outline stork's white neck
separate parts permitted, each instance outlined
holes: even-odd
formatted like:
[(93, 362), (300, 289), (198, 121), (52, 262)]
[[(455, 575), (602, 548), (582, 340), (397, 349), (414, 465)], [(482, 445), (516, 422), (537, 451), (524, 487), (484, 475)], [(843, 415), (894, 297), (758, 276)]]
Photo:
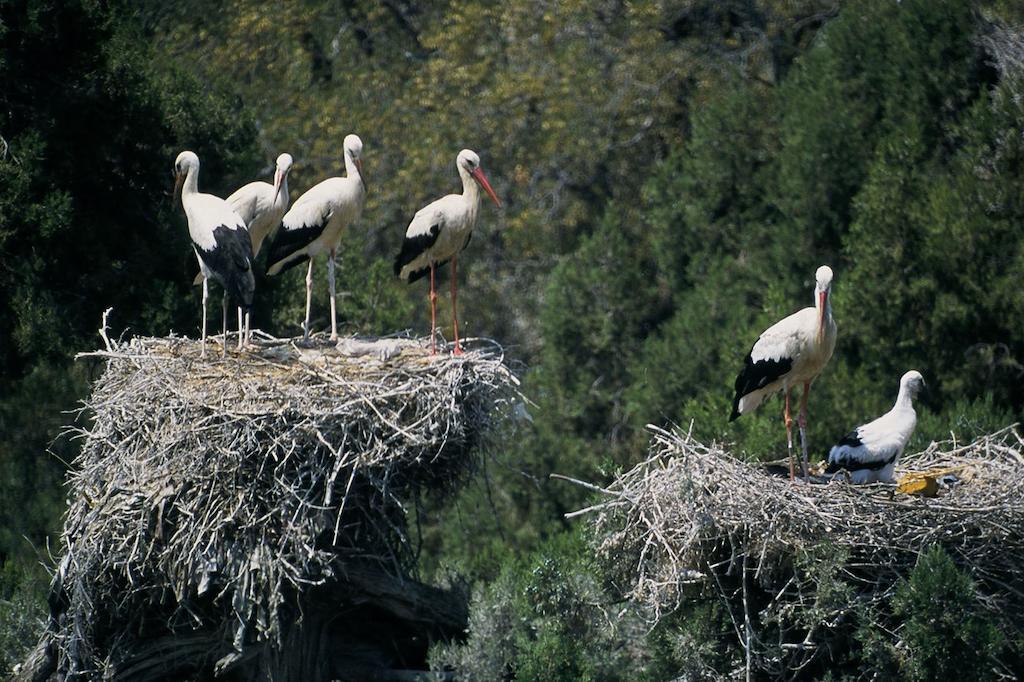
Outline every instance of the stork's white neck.
[[(826, 322), (831, 319), (832, 315), (831, 296), (830, 290), (825, 297), (825, 314), (824, 318)], [(816, 289), (815, 294), (815, 308), (817, 312), (821, 313), (821, 306), (820, 293)]]
[(277, 204), (287, 207), (289, 200), (288, 173), (283, 174), (280, 189), (277, 198)]
[(821, 291), (816, 288), (814, 293), (816, 317), (818, 321), (817, 334), (818, 342), (822, 343), (833, 328), (834, 324), (832, 317), (831, 298), (831, 292), (826, 289), (824, 300), (824, 312), (822, 309)]
[(897, 399), (892, 410), (913, 410), (913, 405), (912, 401), (913, 397), (912, 392), (909, 386), (904, 384), (901, 384)]
[(183, 201), (186, 196), (190, 197), (198, 193), (198, 168), (194, 165), (189, 165), (183, 183), (181, 191)]
[(463, 185), (463, 196), (467, 202), (474, 206), (479, 204), (481, 196), (480, 191), (480, 187), (476, 180), (460, 165), (458, 169)]
[(354, 159), (350, 153), (347, 150), (344, 155), (344, 159), (347, 177), (352, 178), (359, 177), (361, 178), (359, 171)]

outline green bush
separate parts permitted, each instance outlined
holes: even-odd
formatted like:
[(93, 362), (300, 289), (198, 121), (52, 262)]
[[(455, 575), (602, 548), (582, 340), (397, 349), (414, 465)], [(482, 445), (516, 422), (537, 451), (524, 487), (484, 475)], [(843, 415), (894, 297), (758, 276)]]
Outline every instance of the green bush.
[(898, 631), (899, 640), (900, 668), (905, 679), (917, 681), (942, 679), (996, 679), (995, 664), (996, 655), (1005, 643), (1004, 637), (990, 616), (984, 612), (977, 600), (973, 582), (968, 575), (960, 571), (940, 546), (933, 546), (921, 555), (909, 578), (898, 587), (892, 603), (893, 615), (902, 626)]
[(0, 676), (4, 676), (16, 665), (23, 662), (28, 652), (36, 643), (44, 623), (45, 614), (44, 601), (46, 583), (45, 576), (31, 572), (9, 560), (0, 567)]
[(431, 659), (433, 669), (452, 667), (468, 680), (603, 680), (624, 679), (637, 666), (634, 660), (640, 653), (630, 647), (630, 637), (642, 635), (634, 616), (622, 612), (622, 603), (603, 592), (590, 548), (579, 531), (554, 536), (528, 558), (510, 562), (492, 583), (477, 588), (471, 601), (468, 640), (464, 645), (441, 645), (432, 650)]

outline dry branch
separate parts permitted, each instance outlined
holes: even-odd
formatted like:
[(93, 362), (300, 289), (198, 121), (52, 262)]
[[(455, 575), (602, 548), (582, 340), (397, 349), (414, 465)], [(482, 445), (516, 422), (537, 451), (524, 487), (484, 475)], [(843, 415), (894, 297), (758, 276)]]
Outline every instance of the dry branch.
[[(902, 460), (896, 475), (935, 470), (953, 473), (956, 481), (931, 499), (900, 494), (890, 485), (853, 486), (844, 482), (794, 483), (731, 456), (720, 444), (704, 445), (685, 432), (653, 429), (652, 457), (619, 477), (589, 509), (600, 553), (620, 590), (643, 608), (654, 623), (696, 594), (719, 594), (755, 670), (787, 677), (825, 653), (817, 648), (848, 619), (854, 606), (881, 605), (914, 566), (920, 552), (934, 544), (941, 545), (975, 579), (984, 608), (1006, 615), (1024, 612), (1024, 487), (1024, 443), (1014, 425), (966, 445), (940, 442)], [(775, 643), (759, 642), (749, 611), (748, 581), (761, 589), (755, 621), (760, 625), (771, 624)]]
[[(105, 359), (106, 367), (85, 407), (93, 415), (92, 427), (77, 434), (85, 441), (68, 482), (70, 501), (63, 536), (65, 554), (54, 579), (51, 622), (41, 649), (54, 651), (59, 676), (124, 674), (131, 669), (137, 679), (164, 675), (175, 665), (222, 672), (260, 657), (260, 670), (281, 672), (284, 641), (294, 639), (297, 622), (309, 629), (326, 601), (323, 627), (341, 611), (366, 607), (419, 633), (458, 631), (465, 623), (464, 603), (412, 581), (415, 561), (406, 526), (405, 502), (417, 488), (443, 494), (475, 466), (472, 452), (500, 414), (520, 399), (498, 344), (477, 342), (465, 355), (430, 357), (422, 340), (382, 340), (380, 353), (366, 352), (374, 341), (345, 339), (339, 346), (300, 347), (290, 341), (261, 337), (255, 351), (202, 361), (196, 341), (173, 338), (137, 338), (88, 355)], [(153, 650), (174, 641), (189, 643), (157, 655)]]

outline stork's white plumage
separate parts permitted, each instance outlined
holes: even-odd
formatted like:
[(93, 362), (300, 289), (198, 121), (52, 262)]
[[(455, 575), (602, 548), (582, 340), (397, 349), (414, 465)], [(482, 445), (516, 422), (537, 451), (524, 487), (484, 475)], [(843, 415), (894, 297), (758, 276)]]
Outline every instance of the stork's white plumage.
[(202, 354), (205, 358), (206, 324), (206, 310), (208, 295), (208, 280), (212, 277), (225, 287), (223, 315), (225, 341), (224, 352), (226, 354), (227, 328), (227, 296), (231, 296), (239, 306), (247, 311), (252, 306), (255, 284), (252, 268), (252, 245), (243, 221), (224, 199), (198, 192), (199, 159), (192, 151), (182, 151), (176, 159), (174, 169), (176, 178), (175, 193), (181, 190), (181, 200), (186, 216), (190, 235), (203, 278)]
[(328, 253), (328, 278), (330, 290), (332, 340), (337, 340), (335, 280), (336, 254), (343, 229), (355, 223), (361, 215), (365, 198), (365, 184), (362, 174), (361, 158), (363, 146), (359, 136), (350, 133), (343, 142), (346, 177), (330, 178), (319, 183), (302, 195), (284, 216), (281, 226), (268, 254), (268, 274), (274, 276), (305, 261), (309, 261), (306, 279), (307, 298), (305, 319), (303, 325), (305, 339), (309, 339), (313, 260), (322, 253)]
[(227, 201), (246, 224), (252, 243), (254, 259), (259, 253), (262, 243), (274, 229), (279, 226), (289, 204), (289, 192), (287, 178), (293, 162), (291, 155), (284, 153), (277, 157), (274, 184), (258, 181), (249, 183), (237, 190), (228, 197)]
[(911, 369), (901, 377), (898, 396), (893, 407), (889, 412), (866, 424), (859, 426), (842, 438), (830, 451), (825, 474), (838, 474), (846, 470), (852, 483), (892, 482), (895, 464), (913, 433), (916, 425), (916, 414), (912, 401), (926, 384), (920, 372)]
[(479, 155), (465, 148), (457, 155), (456, 164), (463, 186), (463, 193), (446, 195), (418, 211), (407, 228), (401, 250), (394, 264), (395, 275), (408, 282), (412, 282), (430, 274), (431, 333), (432, 353), (436, 352), (435, 344), (436, 328), (436, 306), (435, 275), (436, 267), (450, 260), (452, 264), (451, 283), (451, 298), (454, 332), (454, 354), (461, 354), (458, 332), (457, 309), (457, 256), (469, 243), (477, 218), (481, 196), (480, 187), (487, 193), (499, 208), (501, 203), (481, 168)]
[(807, 402), (810, 386), (831, 358), (836, 343), (837, 327), (832, 315), (830, 290), (833, 274), (829, 266), (820, 266), (816, 272), (815, 305), (801, 310), (774, 324), (761, 334), (746, 357), (744, 365), (735, 382), (735, 395), (730, 422), (754, 409), (766, 398), (781, 390), (785, 395), (785, 410), (784, 415), (790, 459), (791, 479), (793, 475), (791, 420), (789, 406), (790, 394), (793, 387), (803, 385), (798, 421), (802, 443), (804, 476), (807, 469), (807, 446), (806, 442)]
[[(261, 181), (248, 183), (231, 194), (226, 200), (231, 207), (242, 219), (248, 230), (253, 249), (252, 257), (254, 262), (264, 240), (280, 223), (288, 207), (289, 195), (287, 177), (293, 163), (291, 155), (284, 153), (277, 157), (273, 184)], [(200, 285), (203, 275), (198, 273), (193, 284)], [(242, 311), (239, 307), (239, 328), (242, 328)], [(248, 331), (249, 320), (245, 319), (245, 327)]]

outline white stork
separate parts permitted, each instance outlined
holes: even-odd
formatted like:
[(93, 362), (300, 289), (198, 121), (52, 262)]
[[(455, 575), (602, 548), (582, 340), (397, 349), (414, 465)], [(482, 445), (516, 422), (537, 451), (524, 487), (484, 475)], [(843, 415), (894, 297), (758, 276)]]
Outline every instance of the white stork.
[(254, 258), (258, 255), (263, 242), (275, 228), (279, 226), (289, 204), (288, 174), (293, 164), (292, 155), (283, 152), (277, 158), (273, 185), (260, 181), (252, 182), (238, 189), (228, 197), (227, 201), (243, 220), (247, 227), (252, 242)]
[(227, 336), (227, 296), (233, 297), (239, 306), (248, 312), (252, 304), (255, 286), (252, 264), (252, 245), (244, 223), (225, 200), (198, 191), (199, 158), (192, 151), (183, 151), (177, 157), (174, 167), (176, 180), (174, 192), (181, 191), (181, 200), (186, 216), (190, 235), (203, 278), (202, 357), (205, 357), (206, 325), (206, 312), (208, 296), (208, 281), (211, 276), (224, 286), (223, 320), (225, 341), (222, 353), (226, 354)]
[[(242, 219), (249, 233), (253, 250), (252, 258), (254, 262), (264, 240), (280, 223), (288, 207), (289, 197), (287, 177), (293, 163), (291, 155), (283, 152), (277, 159), (273, 184), (261, 181), (248, 183), (231, 194), (226, 201)], [(239, 308), (240, 345), (242, 340), (241, 332), (243, 325), (241, 308)], [(203, 276), (200, 271), (192, 284), (198, 285), (202, 282)], [(246, 339), (249, 332), (249, 320), (247, 316), (244, 324)]]
[(448, 195), (429, 204), (417, 212), (407, 228), (401, 250), (394, 264), (395, 275), (408, 282), (413, 282), (430, 273), (431, 336), (432, 354), (436, 353), (436, 310), (435, 269), (449, 260), (452, 264), (451, 283), (451, 300), (454, 330), (454, 354), (461, 354), (458, 333), (457, 310), (457, 256), (469, 242), (476, 222), (481, 197), (480, 188), (487, 192), (497, 206), (501, 208), (501, 203), (489, 183), (480, 165), (479, 155), (465, 148), (457, 155), (456, 164), (463, 186), (463, 193)]
[(803, 455), (803, 476), (807, 474), (807, 446), (806, 442), (807, 404), (810, 386), (831, 358), (836, 343), (837, 327), (833, 318), (829, 294), (834, 272), (827, 266), (821, 266), (816, 270), (815, 306), (805, 308), (774, 324), (761, 334), (745, 358), (744, 366), (735, 381), (735, 394), (730, 422), (754, 409), (766, 398), (781, 390), (785, 395), (785, 409), (784, 413), (790, 462), (790, 478), (794, 478), (790, 408), (790, 394), (793, 387), (803, 383), (800, 410), (798, 419)]
[(897, 460), (902, 453), (916, 426), (916, 414), (912, 401), (925, 385), (922, 375), (917, 370), (910, 370), (901, 377), (898, 396), (893, 407), (889, 412), (866, 424), (859, 426), (839, 440), (837, 444), (831, 448), (825, 474), (837, 474), (844, 470), (849, 473), (851, 482), (857, 484), (879, 482), (893, 483), (893, 472)]
[(276, 238), (270, 247), (268, 258), (268, 275), (274, 276), (305, 261), (309, 261), (306, 279), (306, 311), (303, 326), (305, 341), (309, 339), (312, 287), (313, 260), (321, 253), (328, 253), (328, 275), (331, 309), (331, 340), (337, 340), (335, 278), (335, 260), (343, 229), (355, 223), (361, 215), (365, 198), (365, 184), (362, 174), (361, 158), (363, 145), (358, 136), (351, 134), (346, 136), (343, 143), (346, 177), (334, 177), (320, 182), (301, 196), (284, 216)]

